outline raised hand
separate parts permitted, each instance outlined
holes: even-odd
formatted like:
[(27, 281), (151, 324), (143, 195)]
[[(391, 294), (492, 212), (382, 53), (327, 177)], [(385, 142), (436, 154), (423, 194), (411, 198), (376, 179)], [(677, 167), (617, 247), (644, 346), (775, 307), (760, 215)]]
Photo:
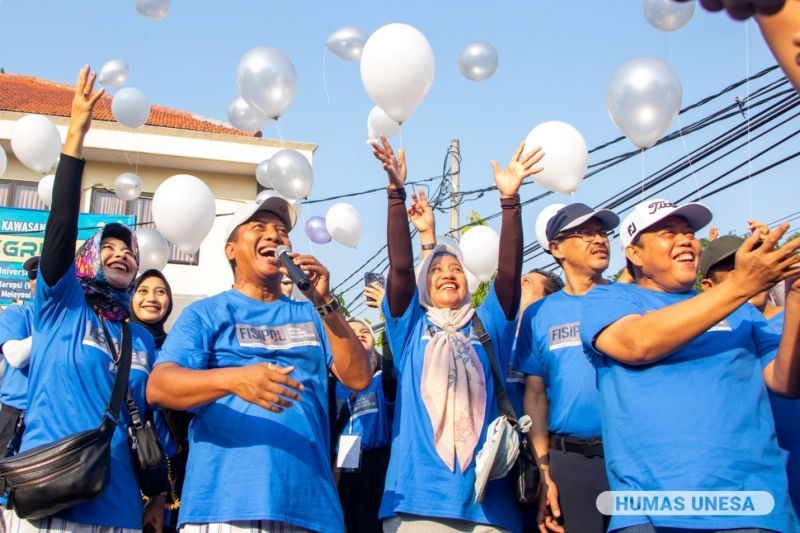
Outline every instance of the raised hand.
[(743, 287), (753, 294), (769, 289), (778, 282), (798, 274), (800, 263), (800, 256), (797, 252), (800, 248), (800, 238), (796, 238), (780, 247), (776, 245), (789, 228), (789, 223), (784, 223), (763, 238), (759, 229), (746, 239), (736, 254), (733, 276), (738, 286)]
[(426, 195), (424, 191), (420, 190), (421, 191), (412, 193), (412, 203), (408, 210), (408, 217), (415, 227), (420, 233), (430, 232), (435, 233), (435, 219), (434, 214), (430, 206)]
[(382, 286), (377, 283), (373, 283), (365, 288), (364, 292), (366, 300), (366, 305), (371, 308), (381, 309), (382, 301), (385, 294), (385, 290)]
[(391, 146), (385, 136), (381, 135), (380, 144), (376, 143), (372, 144), (374, 156), (381, 161), (389, 179), (389, 187), (399, 189), (404, 187), (407, 174), (405, 155), (404, 149), (400, 149), (396, 157)]
[[(324, 304), (329, 302), (331, 297), (330, 288), (330, 275), (329, 270), (314, 257), (310, 255), (303, 255), (291, 252), (290, 256), (295, 264), (305, 272), (312, 284), (312, 288), (304, 292), (310, 301), (316, 305)], [(283, 267), (280, 268), (284, 275), (288, 275), (288, 271)]]
[(719, 235), (719, 231), (717, 227), (712, 226), (709, 231), (709, 233), (707, 239), (709, 242), (713, 241), (717, 239)]
[(104, 93), (104, 89), (93, 92), (96, 73), (90, 71), (89, 65), (85, 65), (80, 71), (77, 78), (71, 109), (71, 117), (67, 134), (62, 153), (75, 157), (82, 157), (83, 140), (91, 125), (93, 107)]
[(510, 162), (506, 168), (501, 170), (497, 161), (491, 161), (496, 186), (502, 197), (508, 197), (516, 195), (524, 179), (543, 170), (543, 167), (538, 167), (534, 166), (545, 156), (540, 147), (534, 148), (523, 156), (522, 151), (525, 143), (521, 143), (515, 152)]

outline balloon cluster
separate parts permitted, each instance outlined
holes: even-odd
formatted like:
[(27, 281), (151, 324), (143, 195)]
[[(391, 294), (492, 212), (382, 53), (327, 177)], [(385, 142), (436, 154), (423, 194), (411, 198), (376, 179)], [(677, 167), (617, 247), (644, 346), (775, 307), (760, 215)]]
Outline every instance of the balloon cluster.
[[(709, 11), (716, 12), (724, 10), (735, 20), (745, 20), (754, 15), (760, 15), (769, 16), (778, 13), (784, 6), (786, 0), (700, 0), (702, 7)], [(693, 0), (676, 0), (680, 2), (695, 1)]]

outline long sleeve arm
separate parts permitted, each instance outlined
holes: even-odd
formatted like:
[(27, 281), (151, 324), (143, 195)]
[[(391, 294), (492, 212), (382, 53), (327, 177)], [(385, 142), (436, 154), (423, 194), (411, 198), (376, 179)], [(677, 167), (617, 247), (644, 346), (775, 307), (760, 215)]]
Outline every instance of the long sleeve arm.
[(501, 199), (502, 219), (500, 238), (498, 266), (498, 272), (494, 282), (495, 292), (508, 320), (512, 320), (517, 314), (521, 298), (520, 280), (522, 268), (523, 233), (521, 219), (521, 206), (518, 194), (511, 197)]
[(387, 242), (390, 265), (386, 289), (390, 313), (394, 317), (399, 317), (405, 312), (413, 296), (416, 284), (413, 266), (413, 256), (411, 236), (409, 230), (405, 205), (406, 193), (404, 189), (388, 188), (388, 199)]

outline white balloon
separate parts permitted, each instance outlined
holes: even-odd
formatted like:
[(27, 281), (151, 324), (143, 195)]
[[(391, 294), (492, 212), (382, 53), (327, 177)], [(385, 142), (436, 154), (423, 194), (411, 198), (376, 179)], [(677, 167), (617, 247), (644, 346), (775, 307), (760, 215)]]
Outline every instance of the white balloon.
[(566, 206), (566, 204), (560, 203), (554, 203), (556, 204), (551, 204), (543, 208), (538, 215), (535, 222), (535, 235), (542, 249), (549, 252), (549, 240), (546, 235), (546, 228), (549, 221), (558, 210)]
[(333, 239), (342, 244), (351, 248), (355, 248), (359, 242), (362, 230), (362, 219), (355, 207), (347, 203), (335, 203), (327, 212), (325, 220), (326, 224), (326, 229)]
[(468, 44), (461, 52), (459, 56), (459, 68), (461, 73), (467, 78), (473, 81), (482, 81), (487, 79), (493, 75), (497, 68), (498, 64), (498, 56), (496, 50), (491, 44), (479, 41)]
[(470, 228), (461, 236), (460, 245), (463, 256), (464, 266), (482, 282), (490, 280), (497, 268), (499, 248), (499, 235), (489, 226), (476, 225)]
[(127, 127), (134, 128), (138, 128), (146, 123), (150, 114), (150, 102), (142, 91), (131, 87), (120, 89), (113, 97), (111, 107), (112, 113), (116, 120)]
[(364, 46), (368, 39), (368, 34), (363, 30), (359, 28), (351, 26), (347, 26), (338, 29), (328, 37), (325, 43), (326, 47), (339, 58), (348, 61), (360, 60)]
[(294, 97), (297, 77), (295, 69), (290, 59), (280, 50), (265, 45), (249, 50), (241, 59), (237, 69), (237, 84), (241, 96), (245, 102), (263, 116), (276, 119), (282, 115)]
[(644, 16), (651, 25), (658, 29), (665, 31), (674, 31), (685, 25), (692, 17), (694, 13), (696, 4), (694, 0), (680, 2), (673, 0), (644, 0), (643, 5)]
[(141, 228), (135, 231), (138, 243), (140, 260), (139, 261), (139, 272), (141, 273), (149, 269), (163, 270), (167, 263), (170, 256), (170, 250), (168, 241), (164, 238), (158, 230), (151, 228)]
[(115, 179), (114, 186), (115, 193), (118, 198), (124, 201), (132, 201), (139, 197), (142, 185), (140, 177), (132, 172), (127, 172), (121, 174)]
[(393, 23), (382, 27), (370, 36), (363, 50), (360, 67), (362, 81), (369, 96), (389, 117), (401, 124), (409, 118), (428, 93), (433, 82), (435, 70), (435, 60), (432, 48), (423, 34), (413, 27), (405, 24)]
[(143, 16), (150, 19), (157, 20), (163, 19), (167, 15), (169, 7), (169, 0), (134, 0), (134, 5), (137, 11)]
[(268, 172), (270, 160), (266, 159), (259, 164), (256, 168), (255, 173), (256, 178), (258, 183), (264, 187), (269, 188), (273, 188), (269, 181)]
[(118, 87), (123, 85), (129, 80), (129, 66), (125, 61), (119, 60), (110, 60), (103, 65), (98, 75), (97, 79), (100, 84), (109, 87)]
[(4, 149), (0, 145), (0, 177), (2, 177), (7, 167), (7, 155)]
[(15, 123), (11, 138), (11, 145), (13, 153), (22, 164), (38, 173), (43, 174), (50, 169), (58, 158), (61, 150), (61, 138), (55, 125), (48, 119), (41, 115), (25, 115)]
[(260, 114), (245, 102), (241, 97), (237, 97), (227, 108), (227, 116), (232, 125), (237, 129), (244, 131), (257, 131), (262, 129), (270, 119)]
[(464, 272), (467, 281), (468, 289), (470, 293), (474, 294), (478, 288), (481, 282), (474, 274), (467, 269), (465, 269)]
[(38, 185), (37, 191), (40, 199), (45, 205), (47, 209), (50, 209), (52, 202), (52, 197), (55, 174), (48, 174), (41, 179)]
[(674, 71), (664, 61), (651, 57), (641, 57), (627, 61), (614, 74), (608, 85), (606, 97), (607, 110), (612, 121), (633, 144), (640, 148), (648, 148), (654, 145), (671, 126), (680, 111), (682, 92), (680, 81)]
[(282, 195), (288, 198), (301, 199), (307, 197), (311, 190), (313, 183), (313, 170), (307, 158), (295, 150), (285, 149), (275, 153), (270, 160), (267, 172), (267, 178), (272, 187)]
[(381, 135), (384, 135), (387, 139), (396, 136), (400, 131), (400, 124), (391, 119), (386, 113), (377, 106), (374, 106), (369, 114), (367, 123), (369, 140), (370, 143), (379, 140)]
[(525, 140), (524, 154), (537, 146), (541, 147), (545, 155), (539, 164), (543, 167), (542, 171), (533, 175), (533, 180), (542, 187), (549, 190), (566, 194), (574, 193), (579, 187), (588, 166), (588, 147), (583, 137), (577, 129), (567, 123), (558, 121), (549, 121), (541, 124), (532, 129)]
[(179, 174), (171, 177), (161, 183), (155, 192), (152, 203), (152, 216), (158, 231), (171, 242), (187, 253), (195, 253), (213, 225), (216, 213), (216, 206), (213, 194), (206, 184), (196, 177), (185, 174)]

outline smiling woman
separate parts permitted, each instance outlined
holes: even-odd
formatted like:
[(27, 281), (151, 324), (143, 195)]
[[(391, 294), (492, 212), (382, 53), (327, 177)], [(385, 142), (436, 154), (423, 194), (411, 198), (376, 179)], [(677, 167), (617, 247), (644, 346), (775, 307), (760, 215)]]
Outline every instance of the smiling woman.
[(164, 326), (172, 311), (173, 306), (171, 288), (164, 275), (158, 269), (149, 269), (141, 274), (134, 284), (134, 293), (131, 306), (133, 313), (132, 321), (141, 324), (153, 335), (157, 350), (161, 347), (166, 339), (166, 334)]

